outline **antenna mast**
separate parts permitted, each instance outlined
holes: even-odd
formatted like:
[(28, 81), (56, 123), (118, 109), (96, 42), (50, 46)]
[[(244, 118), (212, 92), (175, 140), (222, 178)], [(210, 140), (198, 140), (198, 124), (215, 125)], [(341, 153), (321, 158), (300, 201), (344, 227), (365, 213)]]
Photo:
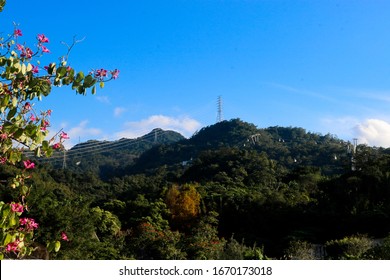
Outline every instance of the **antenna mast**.
[(217, 122), (221, 122), (223, 119), (222, 104), (222, 96), (218, 96), (217, 105)]

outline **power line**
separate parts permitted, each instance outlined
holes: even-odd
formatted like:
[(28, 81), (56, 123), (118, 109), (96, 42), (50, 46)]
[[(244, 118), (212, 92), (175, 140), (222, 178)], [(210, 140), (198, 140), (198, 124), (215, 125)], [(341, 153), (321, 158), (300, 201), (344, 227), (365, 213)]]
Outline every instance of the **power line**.
[[(45, 158), (39, 158), (39, 161), (44, 162), (48, 162), (53, 163), (62, 161), (63, 168), (66, 168), (67, 158), (70, 156), (74, 156), (81, 157), (90, 154), (95, 154), (102, 153), (117, 149), (123, 148), (129, 146), (138, 144), (142, 142), (148, 142), (152, 144), (156, 142), (159, 136), (168, 133), (164, 131), (155, 131), (154, 134), (150, 134), (134, 139), (122, 139), (112, 142), (107, 141), (106, 143), (96, 142), (81, 144), (83, 146), (75, 149), (65, 150), (62, 155), (58, 154), (51, 157)], [(26, 152), (25, 155), (29, 156), (33, 156), (33, 152)]]

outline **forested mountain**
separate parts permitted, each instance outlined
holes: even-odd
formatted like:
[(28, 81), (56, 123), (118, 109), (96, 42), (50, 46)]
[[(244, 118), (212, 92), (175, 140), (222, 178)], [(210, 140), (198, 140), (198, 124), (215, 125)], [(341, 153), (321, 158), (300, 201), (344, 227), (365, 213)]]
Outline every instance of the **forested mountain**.
[[(40, 219), (39, 244), (43, 244), (54, 234), (66, 229), (72, 242), (65, 244), (59, 253), (49, 256), (58, 259), (261, 259), (267, 258), (284, 259), (390, 259), (390, 180), (390, 150), (362, 145), (355, 146), (334, 136), (308, 132), (301, 128), (285, 127), (258, 128), (237, 118), (205, 127), (188, 139), (172, 131), (155, 130), (137, 139), (123, 139), (113, 142), (91, 141), (77, 145), (69, 151), (54, 155), (52, 161), (38, 161), (38, 168), (33, 177), (35, 191), (31, 193), (31, 212)], [(3, 165), (0, 180), (6, 181), (15, 168)], [(11, 195), (4, 189), (2, 195)]]
[(202, 129), (189, 139), (183, 140), (170, 145), (162, 145), (156, 146), (142, 154), (133, 168), (138, 171), (154, 168), (164, 165), (172, 165), (189, 161), (198, 158), (202, 152), (213, 151), (220, 149), (238, 149), (244, 151), (254, 151), (258, 153), (265, 152), (269, 159), (276, 160), (279, 165), (289, 168), (300, 165), (320, 167), (324, 173), (331, 174), (342, 172), (344, 167), (349, 164), (351, 144), (341, 140), (331, 135), (322, 136), (314, 133), (309, 133), (301, 128), (294, 128), (272, 127), (264, 129), (259, 129), (255, 126), (237, 119), (229, 121), (224, 121)]
[(134, 139), (122, 139), (115, 141), (102, 141), (92, 140), (78, 144), (66, 151), (58, 152), (50, 158), (43, 161), (59, 168), (65, 167), (73, 171), (92, 172), (106, 179), (110, 177), (154, 171), (162, 166), (175, 169), (180, 165), (187, 165), (200, 156), (205, 152), (223, 149), (236, 149), (244, 151), (265, 152), (268, 158), (274, 160), (281, 166), (288, 168), (301, 165), (308, 166), (318, 166), (324, 174), (339, 174), (350, 164), (352, 144), (339, 139), (331, 135), (322, 135), (307, 132), (302, 128), (271, 127), (259, 130), (255, 125), (244, 122), (238, 119), (234, 119), (230, 121), (224, 121), (204, 128), (188, 139), (176, 132), (156, 129), (141, 137)]
[(51, 157), (43, 160), (53, 166), (60, 168), (65, 168), (72, 171), (80, 173), (90, 172), (97, 175), (102, 178), (106, 178), (121, 175), (126, 167), (133, 164), (135, 159), (139, 157), (141, 154), (155, 146), (164, 144), (168, 145), (176, 142), (185, 139), (182, 135), (174, 131), (167, 131), (157, 128), (149, 133), (134, 139), (129, 139), (123, 138), (116, 141), (102, 141), (92, 140), (78, 144), (68, 150), (58, 152)]

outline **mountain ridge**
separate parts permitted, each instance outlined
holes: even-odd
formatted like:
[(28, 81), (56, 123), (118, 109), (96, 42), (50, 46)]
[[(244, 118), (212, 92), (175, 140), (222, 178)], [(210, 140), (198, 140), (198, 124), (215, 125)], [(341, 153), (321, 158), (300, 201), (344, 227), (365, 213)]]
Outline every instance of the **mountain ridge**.
[[(223, 148), (232, 148), (256, 151), (258, 153), (265, 153), (268, 158), (287, 168), (301, 165), (308, 166), (315, 166), (321, 168), (324, 174), (336, 174), (345, 170), (351, 163), (351, 143), (340, 139), (330, 134), (322, 135), (317, 133), (307, 132), (304, 128), (296, 127), (286, 127), (274, 126), (266, 128), (259, 128), (255, 125), (238, 119), (231, 119), (207, 126), (201, 129), (190, 138), (186, 138), (178, 132), (156, 128), (143, 136), (133, 139), (124, 138), (114, 141), (105, 141), (91, 140), (76, 145), (71, 149), (66, 151), (66, 166), (74, 170), (97, 172), (103, 178), (114, 176), (141, 173), (146, 171), (153, 172), (163, 166), (175, 168), (179, 165), (190, 162), (209, 150), (216, 151)], [(57, 164), (64, 164), (61, 154)]]

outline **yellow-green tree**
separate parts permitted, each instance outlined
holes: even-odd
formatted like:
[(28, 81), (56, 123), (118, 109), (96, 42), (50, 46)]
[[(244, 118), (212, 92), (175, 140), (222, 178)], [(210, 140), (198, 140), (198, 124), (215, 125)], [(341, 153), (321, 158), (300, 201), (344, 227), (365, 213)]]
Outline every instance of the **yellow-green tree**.
[(166, 202), (167, 206), (170, 211), (171, 220), (178, 224), (185, 223), (192, 220), (198, 216), (200, 212), (200, 205), (201, 197), (196, 189), (196, 185), (190, 184), (186, 184), (181, 186), (175, 185), (169, 188), (166, 194)]

